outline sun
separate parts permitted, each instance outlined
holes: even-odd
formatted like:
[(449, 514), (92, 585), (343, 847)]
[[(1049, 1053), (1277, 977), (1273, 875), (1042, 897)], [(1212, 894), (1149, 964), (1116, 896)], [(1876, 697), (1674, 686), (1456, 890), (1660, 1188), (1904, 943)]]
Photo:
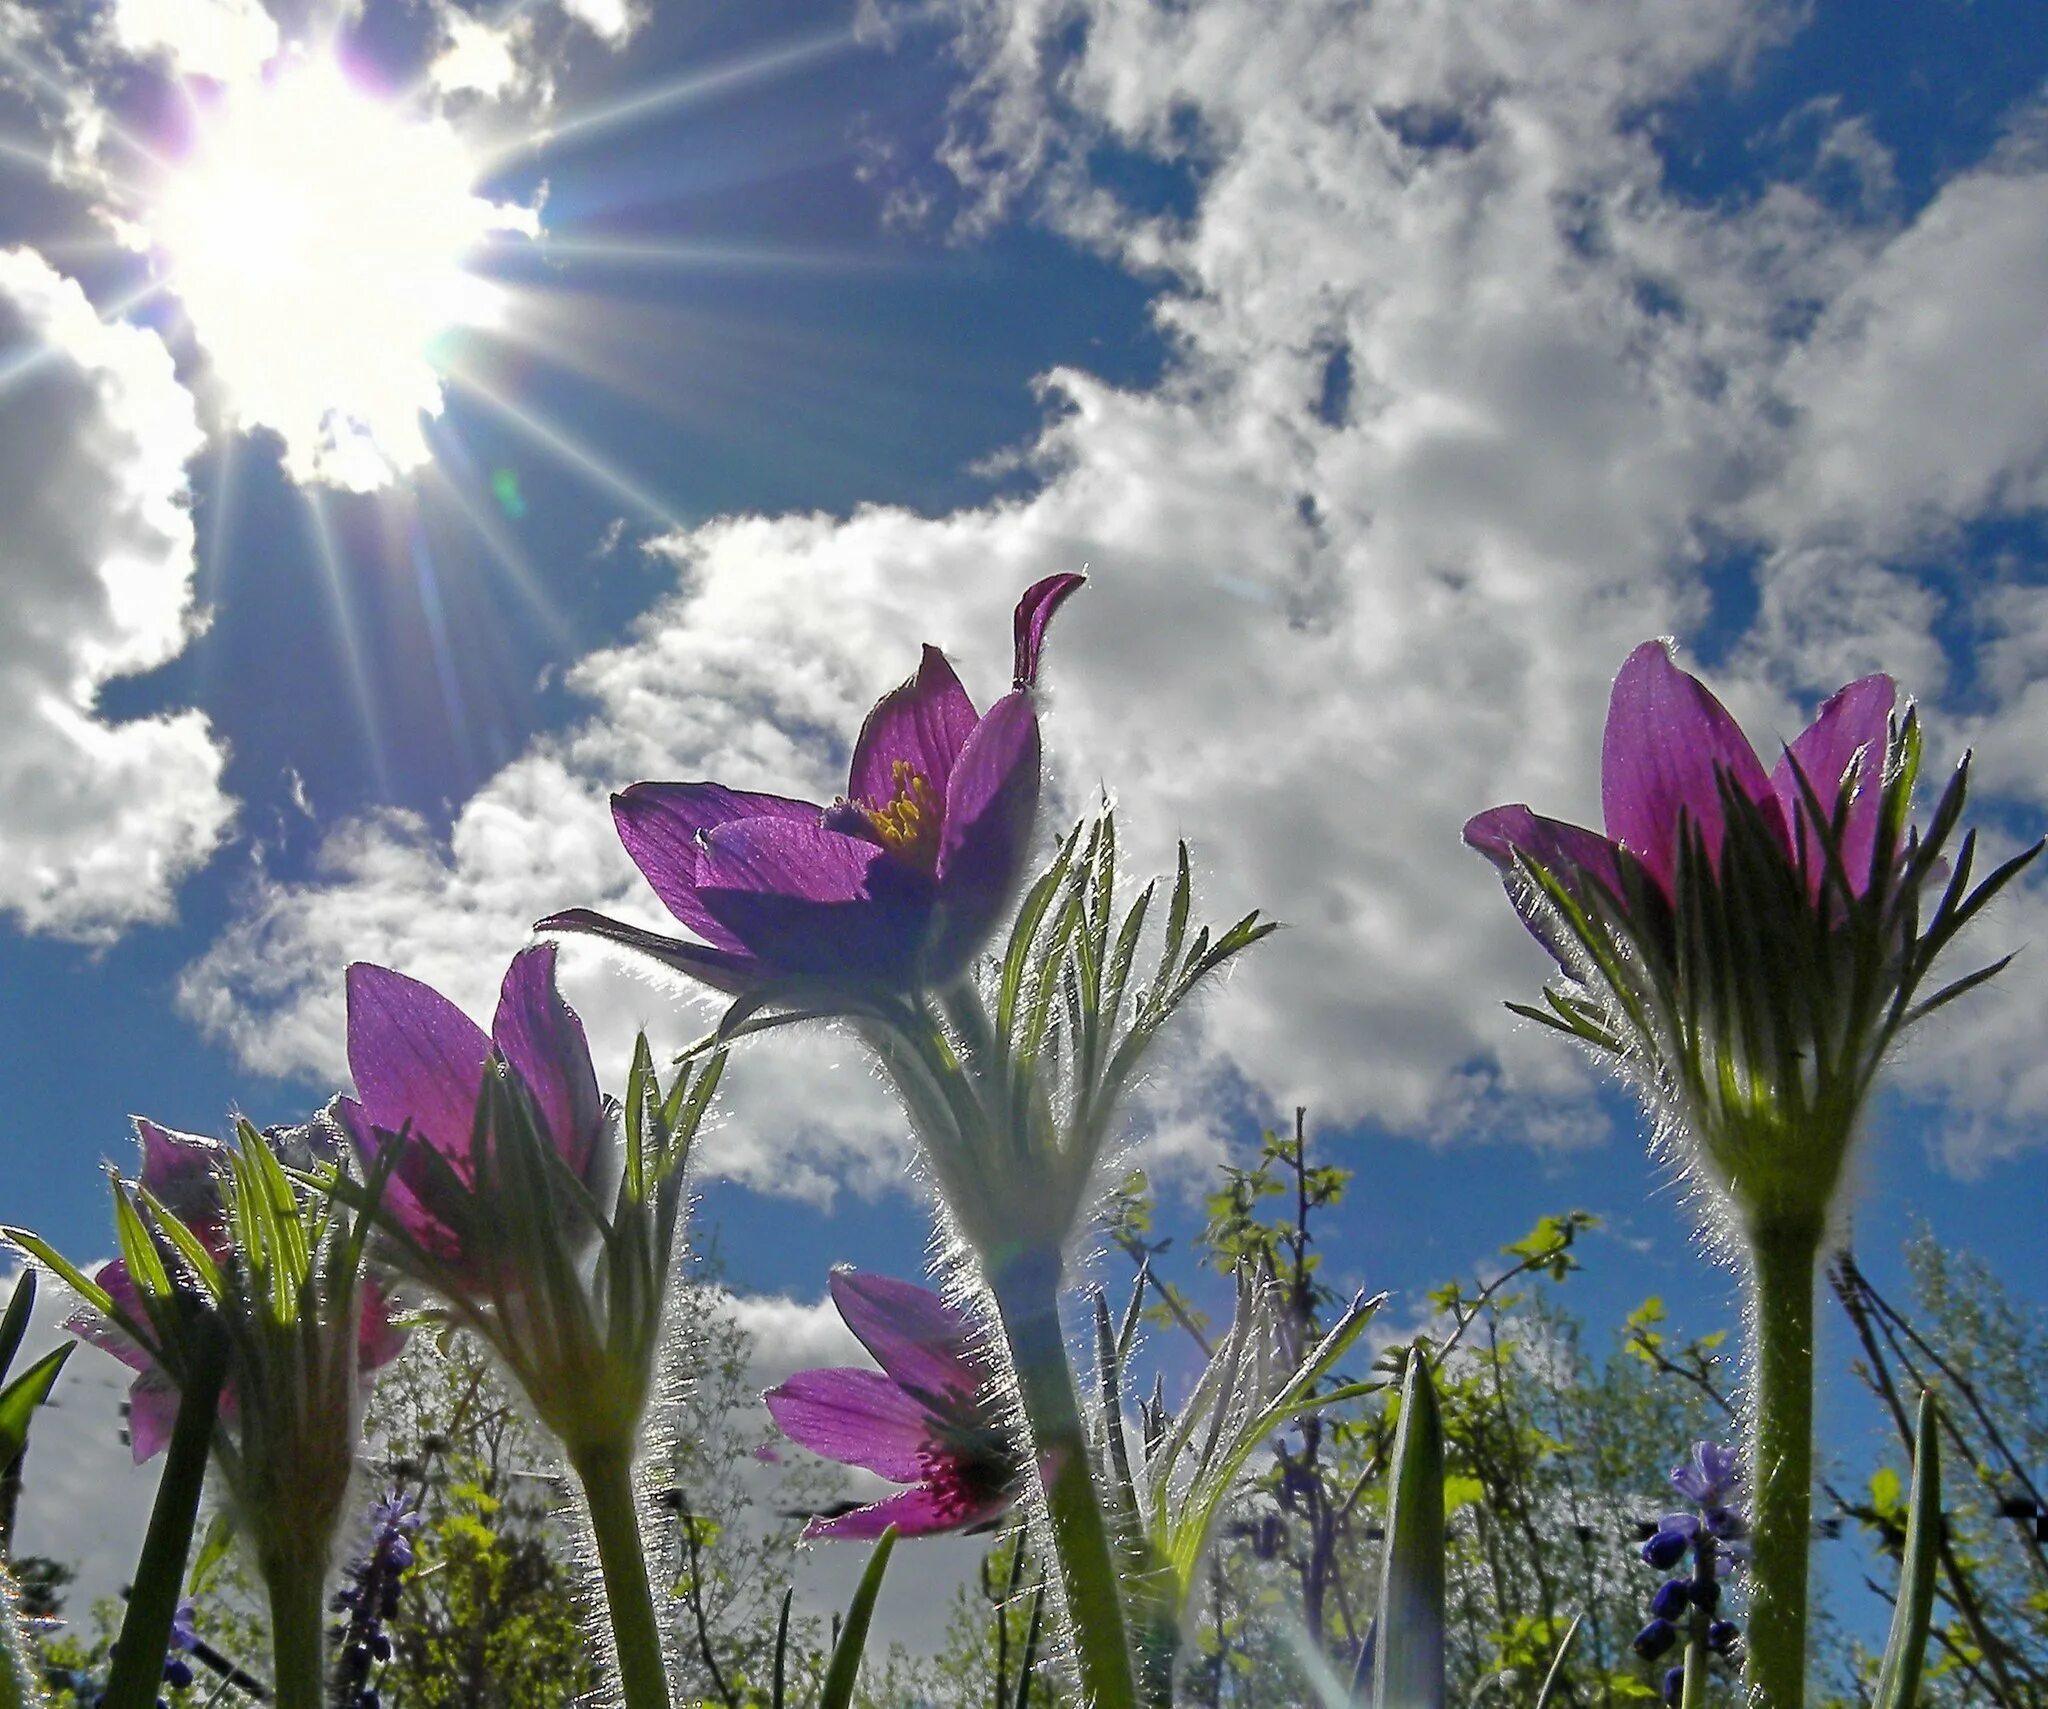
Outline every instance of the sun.
[(472, 269), (479, 251), (499, 233), (539, 234), (535, 211), (478, 195), (478, 169), (455, 128), (443, 116), (412, 114), (356, 85), (333, 59), (303, 56), (283, 63), (263, 82), (233, 86), (198, 114), (192, 147), (166, 174), (142, 222), (237, 424), (273, 428), (284, 440), (286, 466), (294, 478), (357, 490), (380, 488), (429, 460), (424, 420), (443, 404), (436, 355), (456, 328), (493, 326), (504, 313), (504, 294)]

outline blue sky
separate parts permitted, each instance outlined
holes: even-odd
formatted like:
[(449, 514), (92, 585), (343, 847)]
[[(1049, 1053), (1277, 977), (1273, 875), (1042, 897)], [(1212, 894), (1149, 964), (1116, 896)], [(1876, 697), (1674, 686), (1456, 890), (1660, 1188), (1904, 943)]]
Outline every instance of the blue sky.
[[(1590, 820), (1607, 680), (1636, 640), (1673, 633), (1767, 749), (1849, 676), (1884, 667), (1920, 698), (1938, 757), (1977, 750), (1982, 822), (2008, 844), (2044, 826), (2048, 635), (2040, 598), (2048, 482), (2048, 41), (2019, 2), (1378, 5), (958, 0), (921, 8), (544, 0), (521, 6), (66, 0), (0, 16), (0, 707), (18, 734), (0, 770), (0, 1131), (8, 1216), (85, 1253), (106, 1243), (99, 1159), (124, 1157), (130, 1111), (188, 1128), (301, 1115), (342, 1085), (341, 968), (358, 957), (419, 973), (479, 1012), (532, 917), (579, 902), (661, 923), (609, 833), (604, 794), (644, 776), (832, 793), (861, 711), (937, 640), (984, 698), (1002, 685), (1008, 604), (1030, 579), (1087, 564), (1095, 582), (1061, 621), (1046, 668), (1056, 813), (1114, 791), (1139, 871), (1189, 836), (1214, 914), (1262, 906), (1291, 927), (1193, 1018), (1146, 1094), (1139, 1155), (1178, 1193), (1300, 1101), (1359, 1180), (1329, 1262), (1361, 1285), (1420, 1291), (1574, 1204), (1606, 1216), (1580, 1299), (1599, 1316), (1657, 1291), (1716, 1322), (1728, 1308), (1625, 1099), (1499, 1008), (1545, 972), (1456, 828), (1499, 799)], [(1906, 1055), (1872, 1134), (1855, 1232), (1880, 1276), (1914, 1216), (2040, 1296), (2046, 888), (2006, 903), (1980, 941), (2024, 952), (2002, 987)], [(926, 1229), (901, 1132), (846, 1041), (763, 1047), (709, 1155), (703, 1206), (736, 1284), (815, 1313), (830, 1260), (908, 1270)], [(703, 1012), (577, 948), (564, 973), (613, 1069), (639, 1024), (680, 1040)], [(329, 100), (312, 228), (263, 201), (303, 145), (263, 90), (303, 113)], [(459, 309), (417, 325), (416, 250), (473, 228)], [(364, 190), (343, 168), (383, 147), (407, 165)]]

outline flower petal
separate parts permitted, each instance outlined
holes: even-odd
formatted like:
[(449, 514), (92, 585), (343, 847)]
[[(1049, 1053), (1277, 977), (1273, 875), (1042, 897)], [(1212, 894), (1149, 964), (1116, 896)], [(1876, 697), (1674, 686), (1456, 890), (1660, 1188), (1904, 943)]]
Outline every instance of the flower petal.
[(968, 1498), (961, 1492), (921, 1485), (836, 1517), (814, 1519), (807, 1524), (802, 1535), (807, 1540), (829, 1537), (862, 1540), (877, 1538), (892, 1524), (902, 1537), (975, 1530), (995, 1523), (1014, 1505), (1014, 1497), (1006, 1494)]
[(983, 1384), (983, 1370), (968, 1357), (976, 1335), (972, 1321), (928, 1287), (878, 1274), (839, 1266), (830, 1273), (829, 1287), (840, 1316), (896, 1384), (934, 1400), (951, 1395), (971, 1403)]
[(1474, 817), (1464, 826), (1463, 841), (1500, 870), (1509, 898), (1532, 935), (1569, 970), (1575, 965), (1571, 937), (1547, 899), (1515, 863), (1518, 854), (1547, 870), (1574, 898), (1587, 897), (1589, 884), (1596, 881), (1617, 898), (1621, 893), (1618, 851), (1606, 838), (1584, 827), (1534, 814), (1525, 804), (1496, 807)]
[(700, 899), (746, 947), (776, 971), (897, 986), (913, 984), (932, 912), (932, 880), (874, 843), (819, 826), (755, 818), (729, 823), (709, 833), (700, 858)]
[(977, 725), (974, 705), (942, 652), (926, 644), (917, 673), (885, 696), (870, 710), (856, 741), (850, 774), (849, 797), (878, 808), (887, 806), (899, 792), (894, 769), (899, 762), (926, 778), (935, 796), (943, 797), (957, 756)]
[[(452, 1250), (453, 1237), (440, 1218), (429, 1209), (407, 1181), (408, 1174), (418, 1175), (418, 1169), (409, 1169), (403, 1155), (386, 1179), (379, 1214), (392, 1220), (404, 1234), (431, 1252), (444, 1253)], [(397, 1143), (393, 1134), (372, 1124), (359, 1101), (344, 1096), (334, 1101), (334, 1113), (366, 1167), (375, 1161), (387, 1145)], [(449, 1160), (467, 1175), (467, 1150)]]
[(410, 1120), (414, 1134), (452, 1158), (466, 1158), (490, 1042), (481, 1029), (445, 997), (419, 981), (373, 964), (355, 963), (347, 971), (348, 1057), (364, 1114), (373, 1126), (395, 1134)]
[(1710, 857), (1717, 857), (1725, 830), (1719, 779), (1724, 772), (1749, 799), (1777, 808), (1769, 779), (1733, 717), (1700, 681), (1676, 667), (1662, 641), (1639, 645), (1622, 667), (1613, 688), (1603, 746), (1603, 805), (1608, 837), (1634, 853), (1669, 895), (1677, 869), (1681, 826), (1688, 822), (1699, 829)]
[[(81, 1307), (66, 1318), (61, 1327), (138, 1372), (151, 1368), (153, 1359), (113, 1322), (89, 1307)], [(150, 1321), (124, 1261), (114, 1260), (102, 1265), (91, 1278), (134, 1322), (146, 1326)]]
[(747, 951), (714, 948), (687, 940), (669, 937), (615, 920), (583, 907), (549, 915), (533, 925), (536, 932), (572, 933), (595, 936), (655, 960), (716, 989), (736, 994), (769, 977), (772, 971)]
[(770, 794), (733, 790), (713, 782), (639, 783), (612, 797), (612, 813), (622, 844), (663, 903), (676, 918), (715, 947), (733, 951), (742, 948), (696, 899), (699, 837), (716, 826), (743, 818), (766, 818), (818, 823), (824, 810), (813, 804)]
[(961, 754), (949, 786), (937, 866), (941, 928), (928, 953), (927, 976), (939, 985), (955, 977), (992, 934), (1021, 882), (1030, 852), (1041, 782), (1039, 725), (1029, 692), (1017, 691), (997, 702), (984, 717)]
[(138, 1182), (187, 1225), (217, 1222), (223, 1210), (220, 1171), (225, 1162), (225, 1148), (211, 1138), (174, 1131), (141, 1116), (130, 1118), (143, 1154)]
[(403, 1350), (410, 1331), (395, 1321), (397, 1310), (387, 1290), (374, 1279), (366, 1277), (362, 1283), (361, 1312), (358, 1336), (358, 1362), (360, 1371), (366, 1375), (391, 1363)]
[(1844, 686), (1825, 703), (1812, 723), (1788, 748), (1771, 775), (1772, 786), (1788, 825), (1798, 826), (1815, 893), (1825, 877), (1819, 835), (1812, 825), (1801, 776), (1829, 813), (1844, 782), (1853, 780), (1841, 851), (1852, 893), (1860, 896), (1867, 890), (1882, 806), (1883, 774), (1889, 736), (1889, 719), (1898, 694), (1892, 678), (1880, 672)]
[(180, 1392), (161, 1371), (151, 1366), (130, 1385), (128, 1401), (128, 1430), (134, 1464), (140, 1465), (167, 1447), (174, 1428), (180, 1401)]
[(936, 1454), (933, 1420), (921, 1402), (884, 1374), (854, 1367), (799, 1372), (764, 1395), (764, 1402), (777, 1425), (787, 1437), (823, 1457), (869, 1469), (894, 1482), (914, 1482), (926, 1476)]
[(602, 1100), (581, 1021), (558, 993), (555, 977), (556, 947), (551, 943), (526, 948), (513, 959), (504, 978), (492, 1032), (494, 1044), (537, 1101), (557, 1151), (580, 1178), (584, 1174), (603, 1115)]
[(1045, 633), (1053, 616), (1066, 599), (1088, 579), (1078, 573), (1062, 573), (1045, 578), (1031, 586), (1018, 601), (1013, 618), (1014, 639), (1013, 686), (1023, 690), (1035, 685)]

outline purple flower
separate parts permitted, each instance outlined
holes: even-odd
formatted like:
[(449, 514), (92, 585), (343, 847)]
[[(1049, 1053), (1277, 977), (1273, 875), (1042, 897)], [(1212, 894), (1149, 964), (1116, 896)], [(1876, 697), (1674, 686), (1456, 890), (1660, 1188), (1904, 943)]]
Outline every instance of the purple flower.
[(1721, 1509), (1729, 1507), (1742, 1482), (1742, 1467), (1736, 1452), (1713, 1442), (1701, 1441), (1693, 1445), (1689, 1459), (1671, 1472), (1669, 1481), (1680, 1494), (1700, 1508)]
[(459, 1275), (479, 1280), (490, 1267), (472, 1247), (488, 1222), (475, 1203), (474, 1127), (492, 1058), (503, 1062), (539, 1127), (572, 1171), (587, 1183), (601, 1158), (606, 1115), (581, 1022), (555, 989), (555, 947), (541, 944), (519, 953), (506, 972), (490, 1036), (435, 990), (402, 974), (363, 962), (347, 972), (349, 1059), (359, 1098), (339, 1100), (339, 1115), (355, 1146), (369, 1159), (406, 1133), (413, 1143), (399, 1157), (385, 1190), (382, 1211), (408, 1238)]
[(1654, 1660), (1668, 1651), (1677, 1639), (1676, 1629), (1669, 1619), (1659, 1617), (1651, 1620), (1634, 1638), (1631, 1646), (1637, 1654), (1647, 1660)]
[(1666, 1516), (1658, 1531), (1641, 1546), (1640, 1555), (1645, 1562), (1661, 1571), (1669, 1570), (1685, 1556), (1698, 1522), (1687, 1515)]
[(1684, 1579), (1671, 1579), (1664, 1582), (1653, 1595), (1649, 1606), (1652, 1616), (1665, 1621), (1675, 1621), (1689, 1607), (1691, 1582)]
[(1651, 641), (1633, 651), (1614, 682), (1603, 746), (1602, 789), (1606, 834), (1538, 815), (1520, 803), (1491, 809), (1467, 822), (1464, 840), (1502, 870), (1525, 924), (1561, 961), (1566, 959), (1545, 897), (1522, 880), (1517, 854), (1549, 872), (1570, 893), (1583, 898), (1594, 883), (1618, 901), (1623, 895), (1622, 850), (1634, 859), (1667, 901), (1673, 899), (1681, 848), (1695, 834), (1709, 860), (1718, 863), (1728, 826), (1724, 786), (1755, 805), (1787, 861), (1802, 872), (1810, 897), (1821, 896), (1829, 870), (1808, 793), (1831, 815), (1845, 786), (1850, 796), (1839, 840), (1842, 865), (1851, 895), (1863, 896), (1874, 876), (1895, 684), (1883, 674), (1868, 676), (1837, 691), (1769, 773), (1730, 714), (1699, 680), (1675, 666), (1663, 641)]
[(1015, 610), (1014, 690), (980, 715), (943, 654), (927, 645), (916, 674), (873, 707), (856, 741), (847, 792), (828, 807), (709, 782), (637, 783), (612, 800), (621, 841), (662, 902), (696, 939), (667, 938), (580, 908), (547, 917), (535, 929), (592, 933), (661, 961), (721, 990), (736, 993), (787, 977), (903, 991), (951, 983), (991, 934), (1023, 875), (1040, 789), (1040, 742), (1032, 692), (1047, 624), (1084, 578), (1064, 573), (1027, 589)]
[(831, 1273), (831, 1293), (843, 1319), (883, 1368), (880, 1372), (854, 1368), (799, 1372), (763, 1397), (778, 1427), (794, 1441), (829, 1459), (862, 1467), (912, 1487), (873, 1504), (807, 1524), (804, 1536), (874, 1538), (892, 1524), (905, 1536), (973, 1530), (1000, 1520), (1022, 1493), (1023, 1469), (990, 1393), (990, 1369), (977, 1350), (978, 1334), (968, 1317), (922, 1286), (842, 1268)]
[[(228, 1148), (215, 1139), (171, 1130), (138, 1116), (132, 1120), (143, 1158), (137, 1184), (180, 1220), (217, 1261), (226, 1257), (232, 1247), (223, 1183), (229, 1169)], [(143, 1463), (167, 1447), (181, 1397), (175, 1383), (148, 1352), (112, 1322), (84, 1308), (67, 1319), (64, 1327), (138, 1373), (129, 1390), (128, 1431), (135, 1463)], [(394, 1307), (375, 1280), (365, 1277), (358, 1335), (358, 1360), (364, 1377), (394, 1360), (403, 1347), (407, 1333), (393, 1322)], [(148, 1324), (148, 1313), (124, 1259), (102, 1265), (91, 1278), (132, 1322)], [(289, 1155), (299, 1130), (281, 1130), (264, 1136), (274, 1149)], [(222, 1416), (233, 1418), (237, 1403), (231, 1383), (219, 1402)], [(169, 1262), (174, 1276), (181, 1260)]]

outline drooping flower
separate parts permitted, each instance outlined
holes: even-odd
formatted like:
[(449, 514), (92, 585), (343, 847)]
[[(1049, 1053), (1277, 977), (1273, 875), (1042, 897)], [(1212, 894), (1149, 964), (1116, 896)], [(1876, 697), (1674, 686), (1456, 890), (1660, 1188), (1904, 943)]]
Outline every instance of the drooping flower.
[[(231, 1252), (226, 1186), (230, 1171), (230, 1148), (213, 1138), (170, 1130), (144, 1117), (132, 1118), (142, 1157), (136, 1185), (187, 1227), (217, 1263)], [(128, 1432), (134, 1460), (141, 1464), (167, 1447), (179, 1404), (179, 1389), (148, 1350), (99, 1312), (85, 1307), (67, 1319), (65, 1327), (138, 1373), (129, 1390)], [(406, 1334), (394, 1321), (394, 1305), (374, 1278), (364, 1277), (357, 1339), (359, 1364), (364, 1380), (397, 1357)], [(113, 1260), (93, 1272), (92, 1279), (132, 1322), (148, 1322), (148, 1315), (125, 1260)], [(263, 1139), (288, 1165), (309, 1162), (316, 1141), (310, 1128), (268, 1129)], [(220, 1400), (223, 1417), (233, 1418), (236, 1402), (232, 1381)]]
[(846, 793), (828, 806), (704, 782), (637, 783), (612, 799), (614, 818), (625, 848), (669, 911), (695, 934), (695, 940), (662, 936), (581, 908), (550, 915), (536, 930), (591, 933), (654, 958), (722, 991), (737, 993), (785, 978), (902, 991), (947, 985), (988, 939), (1020, 884), (1029, 852), (1040, 787), (1040, 743), (1033, 693), (1044, 636), (1052, 615), (1084, 578), (1064, 573), (1029, 588), (1016, 606), (1013, 691), (980, 714), (943, 653), (927, 645), (916, 674), (877, 703), (858, 734)]
[(555, 989), (555, 946), (539, 944), (516, 955), (504, 977), (490, 1036), (429, 985), (388, 969), (360, 962), (347, 970), (348, 1054), (359, 1097), (339, 1100), (339, 1119), (366, 1161), (406, 1137), (384, 1192), (381, 1214), (422, 1250), (468, 1281), (480, 1283), (502, 1269), (503, 1218), (477, 1194), (479, 1164), (487, 1164), (497, 1138), (478, 1114), (491, 1064), (501, 1063), (527, 1114), (572, 1173), (588, 1187), (608, 1162), (607, 1115), (580, 1020)]
[(1024, 1471), (991, 1392), (991, 1374), (972, 1321), (927, 1288), (841, 1267), (829, 1278), (833, 1299), (843, 1319), (882, 1367), (878, 1372), (855, 1367), (799, 1372), (763, 1397), (783, 1434), (823, 1457), (862, 1467), (911, 1488), (877, 1502), (807, 1524), (804, 1537), (875, 1538), (893, 1524), (903, 1536), (976, 1530), (998, 1521), (1023, 1493)]

